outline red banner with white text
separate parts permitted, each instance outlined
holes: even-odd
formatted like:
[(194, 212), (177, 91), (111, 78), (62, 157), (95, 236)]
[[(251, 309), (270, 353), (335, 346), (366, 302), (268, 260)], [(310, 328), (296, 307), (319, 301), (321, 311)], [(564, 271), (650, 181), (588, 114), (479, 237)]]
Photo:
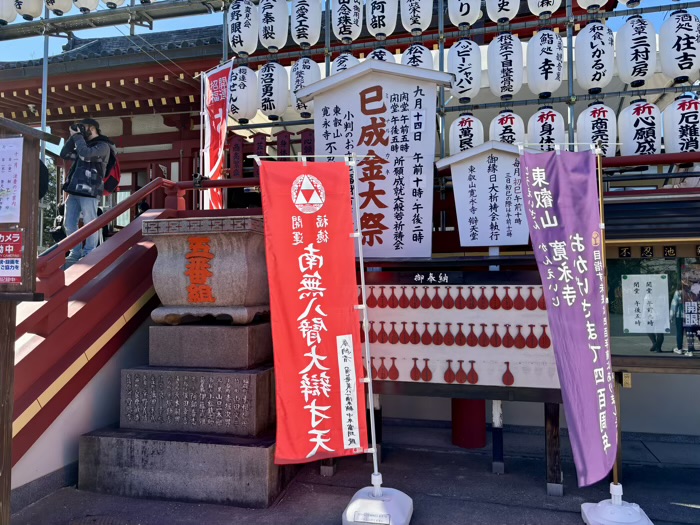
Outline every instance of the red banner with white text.
[(358, 314), (354, 243), (348, 167), (340, 163), (263, 162), (260, 171), (268, 272), (276, 384), (277, 422), (276, 464), (299, 463), (362, 453), (367, 447), (365, 400)]
[[(206, 105), (204, 109), (204, 129), (203, 162), (202, 175), (212, 180), (217, 180), (223, 178), (224, 148), (227, 132), (228, 113), (227, 115), (228, 84), (232, 63), (231, 61), (207, 73), (202, 75), (204, 94)], [(223, 190), (219, 188), (205, 190), (204, 209), (223, 209)]]

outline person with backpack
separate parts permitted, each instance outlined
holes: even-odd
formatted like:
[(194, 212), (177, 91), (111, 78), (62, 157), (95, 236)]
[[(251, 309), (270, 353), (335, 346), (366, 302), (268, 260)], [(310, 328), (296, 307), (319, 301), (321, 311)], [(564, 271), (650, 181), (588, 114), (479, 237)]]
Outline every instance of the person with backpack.
[[(84, 226), (96, 219), (99, 202), (106, 188), (108, 192), (116, 189), (108, 187), (112, 181), (111, 172), (117, 163), (116, 148), (109, 138), (101, 134), (98, 122), (94, 119), (86, 118), (70, 127), (70, 136), (60, 152), (61, 158), (72, 160), (73, 163), (62, 190), (68, 195), (65, 201), (65, 217), (64, 226), (68, 236), (78, 230), (81, 212)], [(96, 232), (86, 239), (85, 243), (72, 249), (66, 260), (65, 269), (90, 253), (97, 245), (99, 232)]]

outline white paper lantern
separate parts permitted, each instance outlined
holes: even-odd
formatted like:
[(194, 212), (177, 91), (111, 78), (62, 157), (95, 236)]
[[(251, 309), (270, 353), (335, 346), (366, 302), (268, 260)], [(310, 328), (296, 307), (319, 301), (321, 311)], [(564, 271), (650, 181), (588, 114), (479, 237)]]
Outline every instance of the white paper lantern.
[(381, 48), (377, 48), (367, 55), (367, 59), (371, 60), (375, 60), (392, 63), (396, 63), (396, 59), (390, 52), (385, 49)]
[(654, 74), (656, 66), (656, 35), (653, 25), (648, 21), (637, 15), (628, 18), (626, 22), (616, 34), (615, 39), (616, 63), (620, 80), (634, 88), (643, 86)]
[(561, 5), (561, 0), (528, 0), (528, 5), (529, 9), (534, 15), (539, 17), (542, 19), (550, 18), (553, 13), (558, 10)]
[(695, 152), (700, 151), (700, 102), (691, 95), (681, 95), (663, 111), (663, 125), (665, 152), (670, 153)]
[(43, 11), (43, 2), (40, 0), (15, 0), (14, 5), (16, 12), (22, 16), (26, 20), (30, 21), (35, 18), (40, 17)]
[(458, 99), (460, 103), (469, 103), (478, 93), (481, 86), (482, 69), (481, 60), (481, 52), (479, 47), (475, 42), (466, 39), (462, 39), (451, 46), (448, 55), (448, 72), (454, 75), (451, 85), (451, 92), (453, 97)]
[(612, 30), (598, 21), (593, 21), (581, 30), (576, 38), (574, 53), (574, 64), (577, 80), (580, 86), (591, 94), (596, 94), (609, 84), (613, 77), (614, 69), (614, 38)]
[(291, 70), (290, 88), (292, 99), (292, 107), (304, 118), (311, 118), (313, 110), (313, 101), (303, 102), (297, 99), (296, 92), (305, 87), (321, 80), (321, 73), (319, 65), (308, 57), (304, 57), (297, 61)]
[(260, 70), (258, 74), (259, 100), (260, 99), (261, 112), (273, 121), (278, 120), (285, 112), (289, 104), (289, 80), (285, 68), (278, 63), (274, 62), (268, 62)]
[(432, 52), (427, 48), (419, 44), (412, 44), (403, 54), (401, 64), (416, 67), (420, 67), (428, 69), (433, 69), (434, 66)]
[(13, 0), (0, 0), (0, 27), (13, 22), (16, 18), (18, 13), (15, 7)]
[(45, 4), (52, 13), (57, 16), (61, 16), (71, 10), (73, 6), (73, 0), (45, 0)]
[(489, 137), (491, 141), (496, 141), (511, 144), (521, 143), (525, 142), (525, 126), (522, 118), (511, 110), (507, 109), (502, 111), (490, 122), (489, 133)]
[(530, 147), (538, 147), (543, 151), (549, 151), (554, 150), (556, 143), (560, 145), (566, 142), (565, 127), (564, 119), (560, 113), (555, 110), (550, 106), (543, 106), (528, 120), (527, 141)]
[(394, 32), (396, 25), (398, 13), (398, 0), (368, 0), (365, 6), (366, 14), (366, 25), (368, 32), (378, 40), (384, 40)]
[(677, 83), (688, 81), (691, 77), (695, 78), (700, 67), (700, 21), (697, 16), (686, 11), (676, 11), (663, 23), (659, 35), (659, 52), (662, 72)]
[(334, 34), (343, 44), (350, 44), (359, 37), (362, 28), (363, 10), (363, 5), (362, 0), (332, 0), (332, 25)]
[(484, 143), (484, 131), (482, 123), (470, 113), (463, 113), (450, 125), (449, 136), (449, 152), (451, 156), (480, 145)]
[(582, 8), (590, 12), (594, 12), (607, 3), (607, 0), (577, 0), (577, 4)]
[(523, 52), (521, 43), (518, 37), (509, 33), (501, 33), (489, 43), (487, 53), (487, 72), (489, 80), (489, 86), (492, 93), (503, 100), (509, 100), (521, 89), (523, 81)]
[(94, 11), (98, 8), (99, 0), (73, 0), (75, 5), (79, 9), (81, 13), (88, 13)]
[(253, 70), (245, 66), (240, 66), (232, 69), (229, 78), (228, 113), (235, 120), (244, 125), (254, 118), (260, 105), (257, 77)]
[(617, 132), (617, 123), (615, 114), (613, 110), (601, 102), (594, 102), (578, 116), (576, 127), (577, 133), (577, 141), (579, 143), (579, 152), (588, 149), (587, 145), (592, 144), (596, 147), (599, 143), (605, 157), (614, 157), (616, 152)]
[(334, 60), (331, 65), (331, 75), (338, 73), (358, 64), (359, 64), (359, 60), (355, 57), (348, 53), (343, 53)]
[(121, 6), (124, 4), (125, 0), (109, 0), (105, 2), (107, 3), (106, 4), (109, 9), (116, 9), (116, 8)]
[(448, 0), (448, 15), (451, 23), (455, 26), (462, 30), (468, 29), (470, 27), (478, 20), (481, 14), (480, 8), (481, 6), (481, 0)]
[(618, 0), (619, 3), (627, 8), (634, 8), (640, 5), (640, 0), (631, 0), (627, 1), (623, 0)]
[(258, 11), (255, 5), (249, 0), (235, 0), (229, 7), (227, 16), (229, 33), (229, 43), (232, 51), (240, 57), (246, 57), (256, 51), (258, 43), (258, 32), (259, 22)]
[(618, 125), (620, 148), (621, 155), (625, 156), (636, 155), (649, 155), (661, 153), (661, 115), (657, 106), (641, 99), (632, 103), (620, 112), (618, 119)]
[(315, 45), (319, 41), (321, 29), (322, 11), (321, 0), (293, 0), (291, 14), (291, 35), (295, 43), (299, 45), (302, 49), (307, 49)]
[(283, 48), (287, 41), (287, 34), (289, 26), (289, 17), (288, 6), (286, 0), (260, 0), (259, 6), (259, 42), (273, 54)]
[(430, 25), (433, 13), (433, 0), (400, 0), (401, 10), (401, 19), (404, 29), (415, 36), (421, 35)]
[(529, 40), (527, 55), (527, 69), (528, 83), (530, 90), (541, 98), (549, 98), (561, 85), (563, 74), (563, 45), (561, 37), (552, 30), (541, 30)]
[(499, 23), (505, 23), (515, 18), (518, 13), (520, 5), (519, 0), (485, 0), (486, 10), (488, 18), (493, 21)]

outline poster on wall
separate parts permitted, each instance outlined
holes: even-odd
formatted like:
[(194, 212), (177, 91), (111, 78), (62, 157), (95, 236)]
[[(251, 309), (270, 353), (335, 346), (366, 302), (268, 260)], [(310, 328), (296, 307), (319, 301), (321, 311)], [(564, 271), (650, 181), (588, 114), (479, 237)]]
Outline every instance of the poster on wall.
[(0, 284), (22, 284), (22, 275), (21, 275), (23, 247), (23, 232), (19, 231), (13, 232), (0, 232)]
[(377, 258), (428, 258), (432, 254), (433, 171), (436, 130), (436, 85), (448, 86), (451, 78), (448, 74), (373, 60), (368, 61), (302, 89), (297, 95), (302, 100), (314, 99), (315, 151), (317, 155), (327, 155), (327, 161), (339, 160), (346, 155), (356, 154), (358, 158), (357, 171), (360, 226), (365, 257)]
[(20, 137), (16, 138), (6, 138), (0, 139), (0, 223), (20, 223), (20, 218), (21, 172), (22, 166), (23, 142), (23, 138)]
[(682, 266), (681, 272), (681, 276), (683, 291), (683, 301), (684, 327), (696, 327), (700, 326), (700, 264), (687, 264)]
[(647, 275), (622, 275), (623, 326), (625, 333), (670, 333), (669, 300), (668, 280), (667, 275)]

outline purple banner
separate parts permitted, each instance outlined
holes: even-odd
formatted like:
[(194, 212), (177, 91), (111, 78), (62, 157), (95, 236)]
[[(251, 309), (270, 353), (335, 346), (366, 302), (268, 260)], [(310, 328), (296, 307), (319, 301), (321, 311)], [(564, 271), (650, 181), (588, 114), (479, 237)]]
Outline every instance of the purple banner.
[(532, 244), (543, 285), (551, 333), (579, 486), (594, 484), (609, 473), (614, 463), (617, 449), (617, 418), (613, 376), (610, 353), (608, 312), (606, 305), (605, 269), (603, 256), (595, 162), (593, 152), (549, 152), (534, 154), (525, 153), (521, 158), (522, 185)]

